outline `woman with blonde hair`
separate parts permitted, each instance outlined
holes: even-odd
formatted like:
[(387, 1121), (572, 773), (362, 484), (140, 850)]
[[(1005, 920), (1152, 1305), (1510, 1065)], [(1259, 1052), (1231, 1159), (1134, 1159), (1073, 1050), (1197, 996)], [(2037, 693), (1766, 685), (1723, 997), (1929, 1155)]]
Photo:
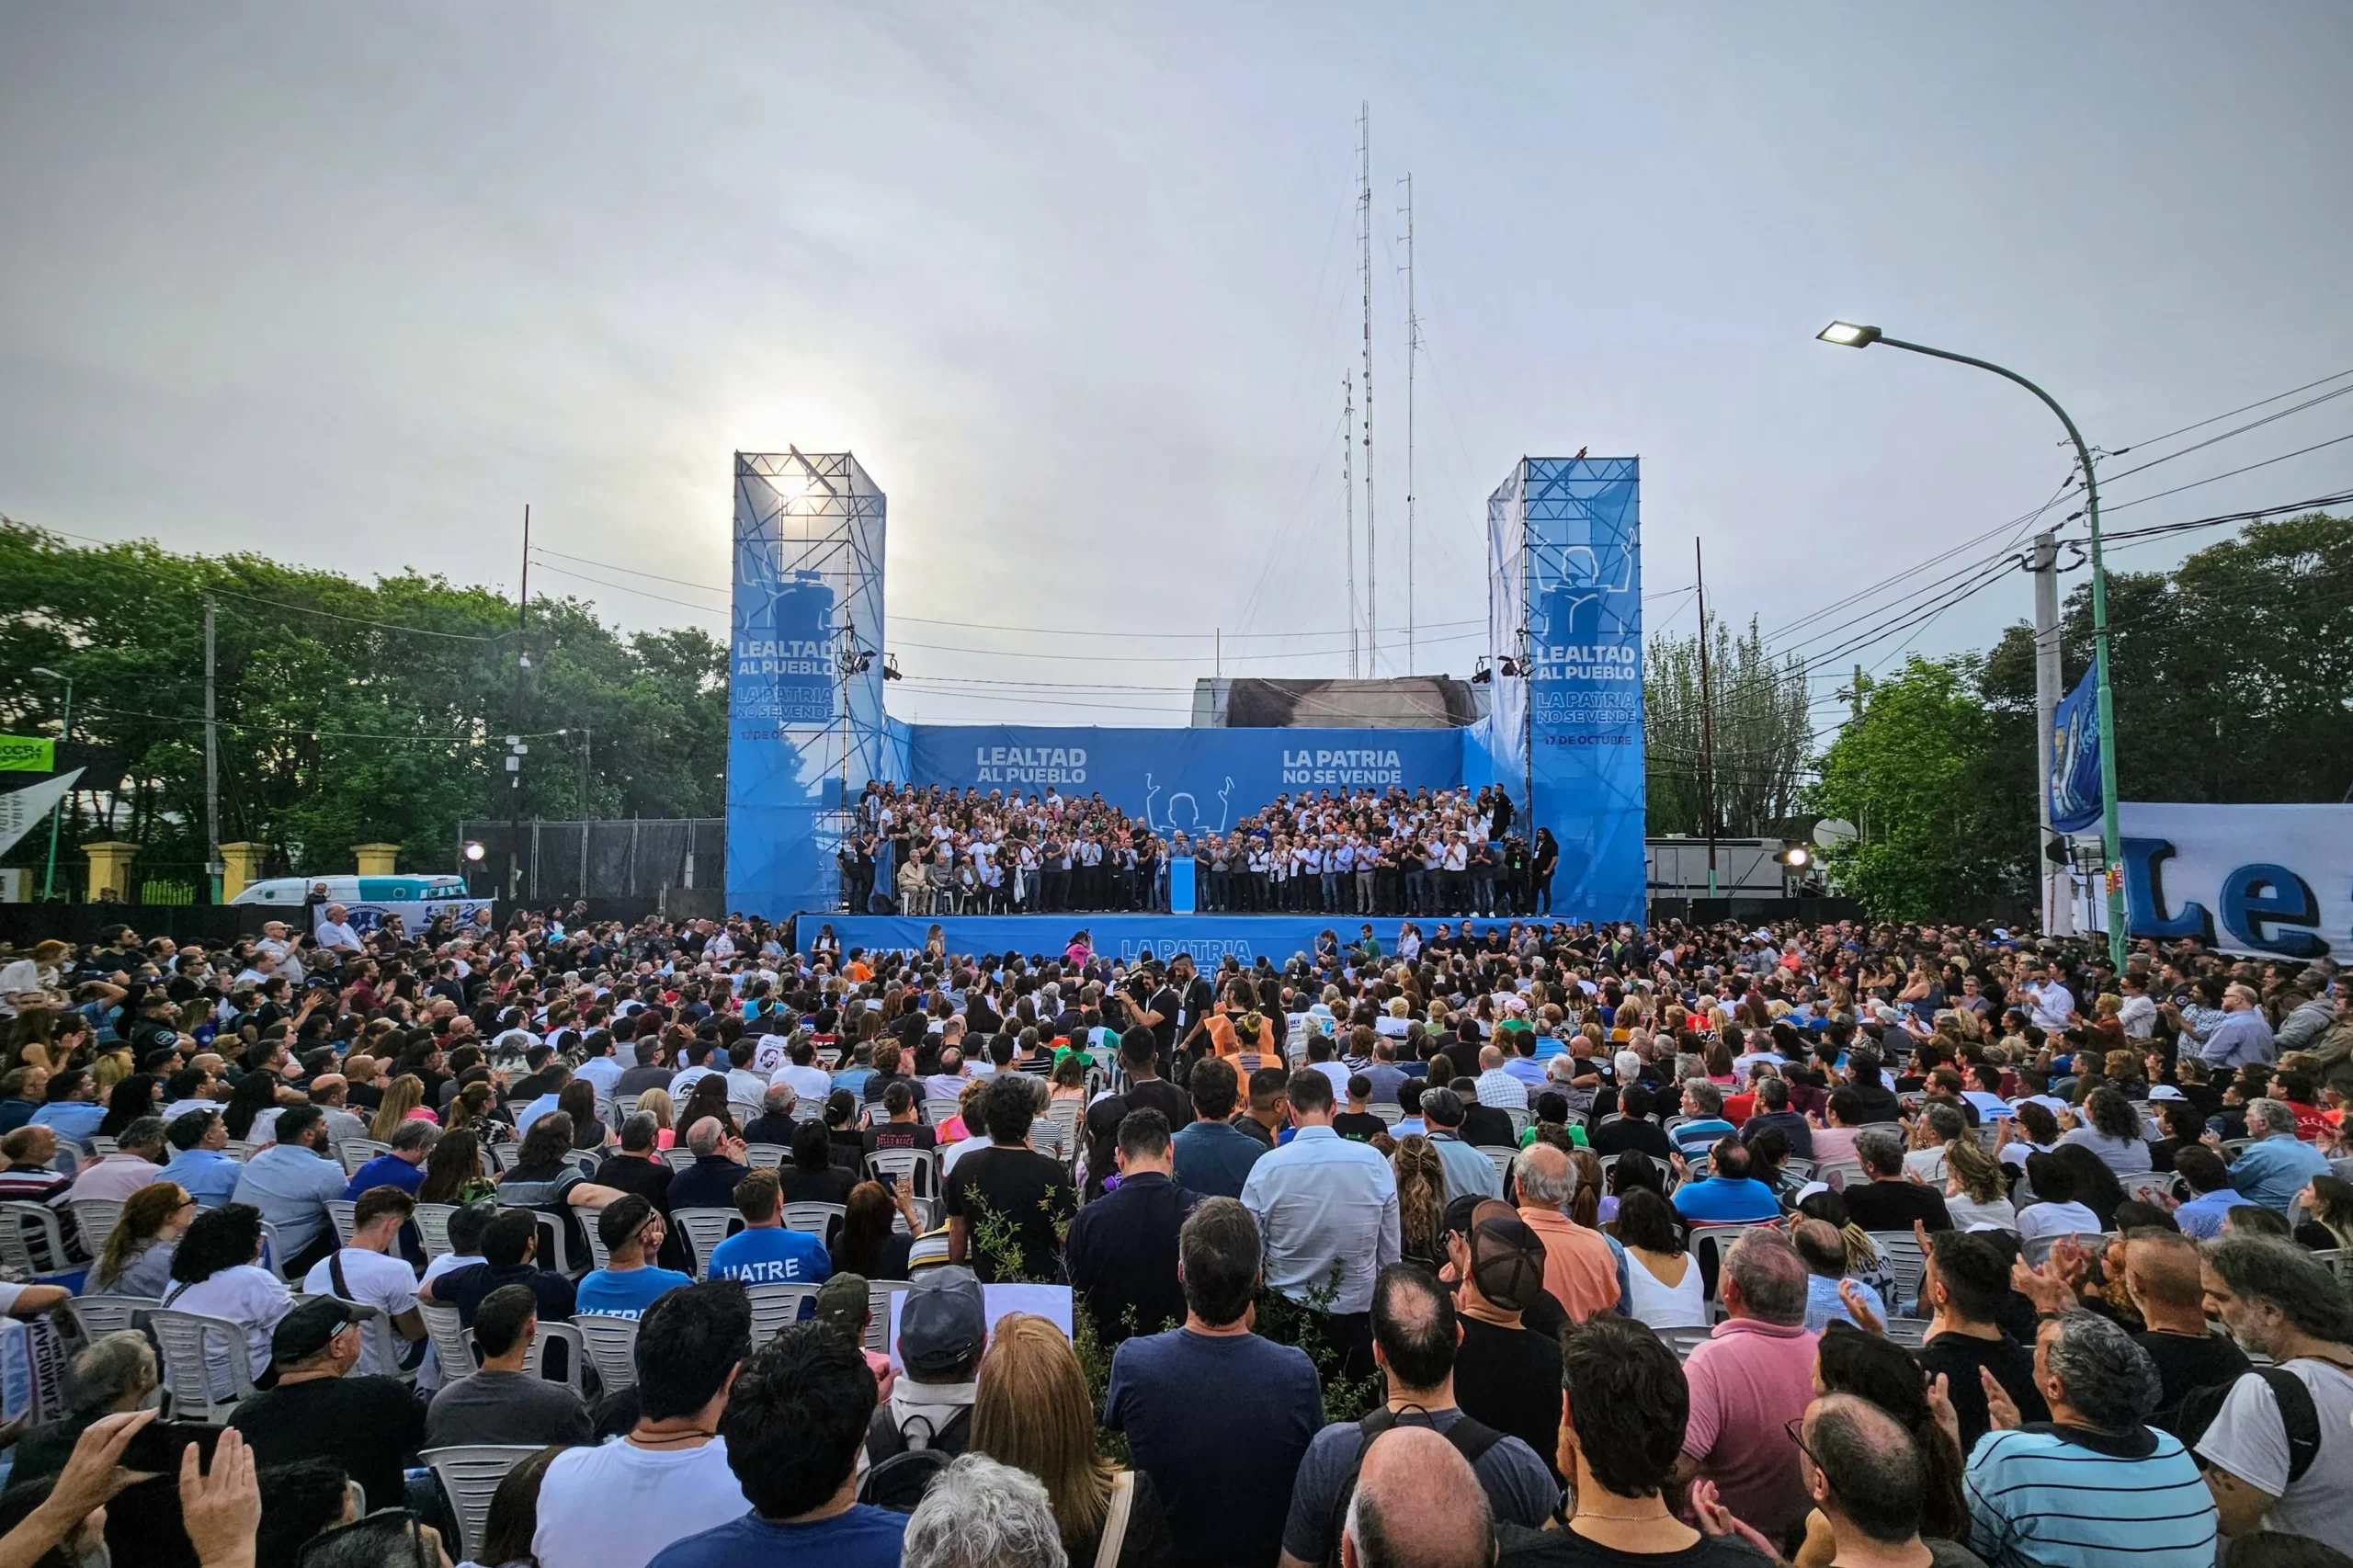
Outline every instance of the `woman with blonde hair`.
[(424, 1086), (420, 1077), (405, 1074), (393, 1079), (384, 1091), (381, 1105), (370, 1123), (369, 1137), (377, 1142), (389, 1143), (393, 1133), (404, 1121), (416, 1118), (422, 1108)]
[(171, 1258), (176, 1244), (199, 1212), (195, 1198), (175, 1182), (155, 1182), (135, 1190), (126, 1200), (89, 1273), (89, 1291), (160, 1299), (169, 1286)]
[(1972, 1136), (1961, 1137), (1945, 1145), (1947, 1205), (1956, 1230), (1986, 1227), (2014, 1232), (2017, 1224), (2016, 1210), (2008, 1196), (2006, 1180), (2001, 1164)]
[(676, 1106), (666, 1090), (657, 1088), (645, 1091), (640, 1096), (638, 1108), (640, 1112), (653, 1116), (656, 1126), (655, 1141), (657, 1149), (672, 1148), (675, 1139), (674, 1125), (676, 1118)]
[(1443, 1231), (1447, 1187), (1444, 1167), (1435, 1145), (1424, 1135), (1415, 1132), (1399, 1140), (1392, 1163), (1397, 1187), (1402, 1258), (1438, 1270), (1449, 1261)]
[(999, 1320), (980, 1366), (971, 1419), (969, 1449), (1030, 1473), (1044, 1484), (1071, 1564), (1093, 1564), (1104, 1551), (1107, 1528), (1120, 1531), (1111, 1560), (1138, 1568), (1162, 1561), (1169, 1548), (1165, 1514), (1146, 1474), (1122, 1471), (1097, 1457), (1094, 1406), (1077, 1354), (1061, 1330), (1043, 1316), (1016, 1312)]

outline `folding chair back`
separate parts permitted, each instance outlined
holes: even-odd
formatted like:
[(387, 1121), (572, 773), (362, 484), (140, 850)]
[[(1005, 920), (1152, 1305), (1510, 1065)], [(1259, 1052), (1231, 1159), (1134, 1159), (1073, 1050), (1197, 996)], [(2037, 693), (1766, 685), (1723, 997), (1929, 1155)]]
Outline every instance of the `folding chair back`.
[(123, 1200), (97, 1199), (73, 1199), (68, 1204), (85, 1249), (94, 1257), (97, 1256), (119, 1221), (123, 1205)]
[(1902, 1312), (1905, 1304), (1918, 1301), (1923, 1293), (1927, 1257), (1915, 1235), (1909, 1231), (1867, 1233), (1887, 1256), (1896, 1283), (1898, 1300), (1887, 1302), (1891, 1313)]
[(712, 1206), (685, 1208), (673, 1210), (671, 1220), (684, 1233), (696, 1260), (696, 1277), (700, 1280), (709, 1278), (712, 1253), (743, 1221), (736, 1209)]
[(356, 1200), (332, 1199), (323, 1201), (323, 1206), (335, 1230), (340, 1246), (349, 1247), (356, 1227)]
[(597, 1369), (603, 1386), (607, 1392), (633, 1386), (635, 1379), (634, 1355), (638, 1337), (639, 1319), (584, 1312), (575, 1316), (572, 1325), (579, 1335), (586, 1356)]
[[(255, 1390), (245, 1325), (231, 1320), (157, 1307), (147, 1319), (162, 1355), (165, 1383), (171, 1393), (175, 1418), (212, 1422), (222, 1418)], [(213, 1394), (210, 1369), (210, 1346), (221, 1348), (230, 1373), (233, 1392), (225, 1398)]]
[(64, 1266), (67, 1256), (63, 1229), (54, 1211), (42, 1204), (26, 1201), (0, 1201), (0, 1267), (34, 1276)]
[(532, 1445), (478, 1445), (425, 1449), (420, 1456), (438, 1480), (457, 1518), (461, 1548), (460, 1558), (472, 1560), (482, 1546), (492, 1500), (509, 1471), (540, 1450)]
[(892, 1297), (911, 1289), (912, 1282), (907, 1280), (869, 1279), (870, 1318), (864, 1339), (864, 1348), (879, 1354), (889, 1354), (888, 1340)]
[(449, 1221), (457, 1206), (447, 1204), (418, 1204), (415, 1210), (414, 1217), (428, 1261), (449, 1253), (453, 1250), (448, 1233)]
[(747, 1287), (753, 1316), (753, 1339), (756, 1346), (801, 1318), (804, 1303), (813, 1303), (821, 1286), (767, 1283)]
[(390, 1152), (390, 1144), (369, 1139), (347, 1139), (335, 1147), (335, 1152), (347, 1176), (357, 1176), (360, 1168), (370, 1160)]
[(139, 1314), (161, 1309), (160, 1299), (103, 1293), (77, 1296), (71, 1301), (71, 1310), (91, 1341), (108, 1335), (138, 1328)]
[(448, 1304), (419, 1301), (418, 1305), (438, 1360), (444, 1383), (470, 1375), (477, 1367), (472, 1354), (471, 1332), (462, 1327), (459, 1308)]

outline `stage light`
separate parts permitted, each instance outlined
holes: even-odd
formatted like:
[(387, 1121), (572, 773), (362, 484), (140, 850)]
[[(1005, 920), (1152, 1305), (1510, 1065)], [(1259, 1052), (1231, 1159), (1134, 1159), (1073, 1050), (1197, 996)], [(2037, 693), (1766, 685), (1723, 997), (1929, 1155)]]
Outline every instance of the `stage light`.
[(1878, 327), (1835, 321), (1817, 335), (1818, 340), (1838, 346), (1860, 348), (1866, 347), (1878, 341), (1882, 335)]
[(485, 849), (483, 845), (475, 841), (469, 841), (464, 845), (463, 855), (468, 861), (479, 863), (484, 858)]
[(1787, 863), (1793, 869), (1802, 869), (1809, 863), (1811, 858), (1809, 851), (1802, 846), (1792, 846), (1786, 853)]

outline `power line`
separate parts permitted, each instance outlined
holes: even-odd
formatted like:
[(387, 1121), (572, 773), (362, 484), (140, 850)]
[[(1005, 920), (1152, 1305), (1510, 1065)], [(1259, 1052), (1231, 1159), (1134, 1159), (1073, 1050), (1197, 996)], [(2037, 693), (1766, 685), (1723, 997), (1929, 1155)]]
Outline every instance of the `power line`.
[(2348, 369), (2274, 395), (2167, 432), (2163, 435), (2141, 439), (2128, 446), (2116, 449), (2114, 456), (2158, 443), (2280, 400), (2353, 375), (2353, 369)]
[(2105, 515), (2226, 479), (2353, 439), (2353, 434), (2347, 434), (2222, 473), (2102, 508)]
[(2170, 453), (2107, 477), (2114, 481), (2192, 453), (2336, 398), (2353, 393), (2353, 384), (2322, 394)]

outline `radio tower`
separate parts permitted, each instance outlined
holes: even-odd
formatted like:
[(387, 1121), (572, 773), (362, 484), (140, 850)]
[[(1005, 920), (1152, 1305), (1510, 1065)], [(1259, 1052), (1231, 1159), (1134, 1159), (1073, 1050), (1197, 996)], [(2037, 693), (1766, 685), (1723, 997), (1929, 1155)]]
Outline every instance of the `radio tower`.
[(1358, 203), (1363, 320), (1362, 350), (1364, 481), (1367, 519), (1367, 677), (1378, 679), (1377, 528), (1375, 516), (1372, 407), (1371, 307), (1372, 256), (1372, 214), (1370, 176), (1369, 102), (1360, 102), (1359, 132), (1360, 179)]
[(1404, 673), (1409, 676), (1415, 671), (1415, 362), (1422, 347), (1415, 300), (1414, 275), (1414, 237), (1412, 176), (1410, 171), (1403, 179), (1404, 193), (1404, 274), (1407, 299), (1406, 330), (1408, 353), (1406, 373), (1406, 554), (1405, 566), (1407, 598), (1406, 642), (1407, 653)]
[(1356, 588), (1353, 511), (1354, 483), (1352, 462), (1355, 405), (1353, 379), (1344, 373), (1343, 466), (1343, 483), (1347, 522), (1347, 593), (1349, 619), (1349, 676), (1352, 680), (1359, 676), (1358, 620), (1358, 604)]

